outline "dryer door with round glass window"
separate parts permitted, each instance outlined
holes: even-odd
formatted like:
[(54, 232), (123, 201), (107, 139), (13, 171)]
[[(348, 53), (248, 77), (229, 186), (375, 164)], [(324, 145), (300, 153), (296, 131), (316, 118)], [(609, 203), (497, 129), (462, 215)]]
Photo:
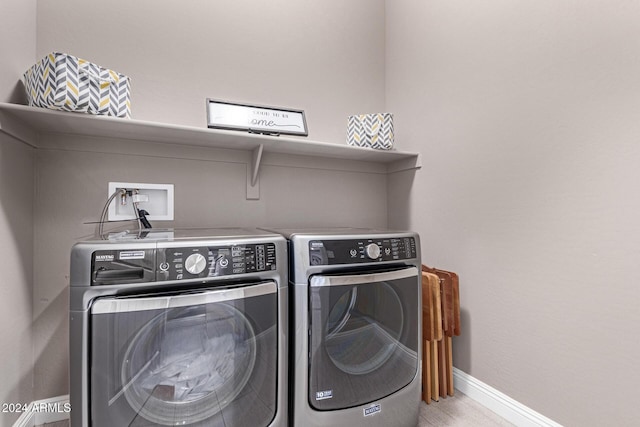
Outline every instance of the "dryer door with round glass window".
[(277, 375), (277, 290), (275, 282), (264, 282), (235, 288), (194, 290), (175, 294), (100, 298), (91, 306), (91, 368), (90, 372), (91, 426), (160, 426), (167, 425), (210, 426), (267, 426), (275, 416)]
[(408, 385), (418, 373), (419, 318), (420, 290), (419, 273), (415, 266), (391, 271), (345, 275), (315, 275), (310, 280), (309, 392), (308, 397), (311, 407), (320, 410), (336, 410), (369, 403), (389, 395)]

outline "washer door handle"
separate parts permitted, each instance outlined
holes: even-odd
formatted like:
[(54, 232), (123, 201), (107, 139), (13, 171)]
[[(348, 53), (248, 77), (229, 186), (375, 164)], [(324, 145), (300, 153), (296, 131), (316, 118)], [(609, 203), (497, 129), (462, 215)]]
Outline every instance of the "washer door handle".
[(141, 297), (113, 297), (97, 299), (92, 306), (91, 311), (92, 314), (101, 314), (165, 309), (200, 305), (204, 304), (236, 300), (273, 293), (277, 293), (277, 284), (273, 281), (269, 281), (250, 284), (239, 288), (209, 290), (197, 293), (181, 294)]

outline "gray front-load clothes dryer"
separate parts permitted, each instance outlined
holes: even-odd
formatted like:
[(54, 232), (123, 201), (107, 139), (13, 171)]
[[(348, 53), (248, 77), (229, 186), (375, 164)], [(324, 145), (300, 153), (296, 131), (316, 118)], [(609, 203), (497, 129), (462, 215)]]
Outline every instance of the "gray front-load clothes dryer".
[(248, 229), (203, 229), (155, 230), (140, 232), (123, 232), (81, 242), (74, 246), (71, 253), (70, 296), (70, 394), (72, 427), (129, 426), (255, 427), (264, 426), (285, 427), (288, 423), (287, 409), (288, 299), (286, 241), (281, 235)]
[(273, 229), (288, 238), (290, 259), (290, 342), (291, 348), (290, 371), (290, 419), (293, 426), (306, 427), (350, 426), (415, 427), (418, 422), (421, 393), (421, 269), (419, 236), (415, 233), (360, 229)]

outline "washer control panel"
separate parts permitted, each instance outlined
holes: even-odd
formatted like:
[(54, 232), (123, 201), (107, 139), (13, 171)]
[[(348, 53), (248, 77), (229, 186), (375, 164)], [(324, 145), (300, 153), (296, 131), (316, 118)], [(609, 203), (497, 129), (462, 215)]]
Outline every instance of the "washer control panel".
[(231, 246), (158, 248), (157, 253), (157, 268), (156, 272), (158, 281), (175, 280), (224, 276), (258, 272), (276, 270), (276, 249), (273, 243), (258, 244), (238, 245)]
[(314, 240), (309, 242), (309, 261), (311, 265), (334, 265), (378, 262), (404, 260), (409, 259), (416, 258), (417, 254), (415, 238), (411, 237), (397, 238), (361, 239), (333, 240)]
[(242, 274), (276, 270), (276, 245), (272, 243), (259, 243), (218, 246), (188, 246), (164, 248), (152, 248), (148, 246), (139, 249), (130, 246), (126, 249), (98, 249), (91, 254), (91, 285), (116, 285), (205, 278), (209, 277), (230, 276)]

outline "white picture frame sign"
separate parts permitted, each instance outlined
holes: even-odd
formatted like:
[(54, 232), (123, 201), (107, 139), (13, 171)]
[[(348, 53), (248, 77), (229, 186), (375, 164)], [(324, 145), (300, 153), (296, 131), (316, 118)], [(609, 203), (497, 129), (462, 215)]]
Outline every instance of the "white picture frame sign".
[(270, 135), (278, 135), (283, 134), (287, 135), (308, 136), (306, 121), (303, 110), (279, 108), (275, 107), (250, 105), (218, 100), (209, 98), (207, 102), (207, 122), (208, 128), (213, 128), (231, 130), (237, 130)]

